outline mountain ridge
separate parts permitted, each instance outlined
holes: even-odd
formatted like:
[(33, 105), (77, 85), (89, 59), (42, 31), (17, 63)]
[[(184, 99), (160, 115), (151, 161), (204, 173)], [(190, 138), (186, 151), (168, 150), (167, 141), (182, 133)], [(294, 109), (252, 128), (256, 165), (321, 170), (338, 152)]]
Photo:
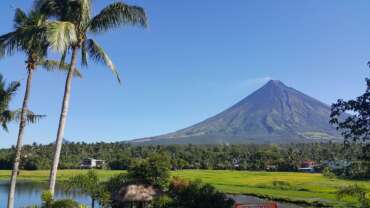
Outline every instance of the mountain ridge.
[(293, 88), (287, 86), (279, 80), (270, 80), (262, 87), (224, 111), (203, 121), (186, 128), (171, 133), (158, 136), (134, 140), (131, 142), (136, 143), (170, 144), (177, 143), (211, 144), (218, 143), (289, 143), (336, 140), (340, 138), (334, 127), (329, 124), (330, 106)]

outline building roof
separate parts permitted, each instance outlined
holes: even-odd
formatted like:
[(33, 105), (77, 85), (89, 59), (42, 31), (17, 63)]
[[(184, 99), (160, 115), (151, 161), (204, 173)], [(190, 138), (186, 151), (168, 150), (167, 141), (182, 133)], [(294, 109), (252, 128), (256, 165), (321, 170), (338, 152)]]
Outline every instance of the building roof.
[(116, 199), (123, 202), (147, 202), (152, 201), (154, 197), (160, 195), (161, 191), (157, 189), (152, 186), (143, 184), (133, 184), (129, 185), (126, 185), (121, 188)]

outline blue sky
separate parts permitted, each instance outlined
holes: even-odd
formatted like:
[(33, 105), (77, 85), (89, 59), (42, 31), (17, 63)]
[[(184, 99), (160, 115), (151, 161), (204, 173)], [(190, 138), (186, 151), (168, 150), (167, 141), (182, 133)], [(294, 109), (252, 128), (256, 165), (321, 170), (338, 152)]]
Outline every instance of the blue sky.
[[(304, 1), (288, 0), (247, 0), (217, 1), (206, 0), (168, 1), (131, 0), (125, 2), (145, 7), (149, 18), (149, 25), (147, 29), (125, 27), (95, 37), (108, 52), (122, 75), (124, 85), (119, 85), (110, 72), (100, 65), (94, 65), (82, 70), (84, 79), (74, 79), (70, 110), (65, 135), (67, 140), (88, 142), (105, 141), (110, 142), (156, 135), (177, 130), (200, 121), (225, 109), (257, 89), (270, 79), (277, 79), (328, 104), (339, 98), (352, 98), (364, 91), (364, 79), (369, 73), (366, 63), (370, 58), (370, 2), (366, 0), (308, 0)], [(65, 74), (59, 73), (48, 73), (39, 68), (34, 77), (30, 106), (31, 110), (48, 116), (38, 124), (27, 126), (25, 142), (51, 143), (55, 138), (63, 91)], [(0, 61), (0, 71), (9, 80), (21, 80), (23, 84), (26, 76), (23, 53)], [(31, 0), (2, 0), (1, 9), (0, 34), (6, 33), (12, 29), (12, 20), (15, 6), (28, 10), (31, 4)], [(9, 133), (0, 132), (0, 147), (8, 147), (16, 143), (17, 126), (12, 124)], [(12, 104), (13, 109), (20, 107), (23, 94), (23, 87)], [(112, 0), (96, 0), (94, 10), (98, 11)]]

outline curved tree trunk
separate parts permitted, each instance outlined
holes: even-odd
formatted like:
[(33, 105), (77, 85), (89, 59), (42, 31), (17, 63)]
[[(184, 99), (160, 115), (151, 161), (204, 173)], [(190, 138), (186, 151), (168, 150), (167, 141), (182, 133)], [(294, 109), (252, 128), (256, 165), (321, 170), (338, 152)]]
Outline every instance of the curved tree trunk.
[(13, 208), (14, 206), (14, 199), (16, 184), (16, 180), (19, 169), (19, 166), (21, 158), (21, 154), (23, 143), (24, 132), (26, 124), (26, 116), (28, 105), (29, 98), (30, 94), (32, 77), (33, 73), (33, 69), (29, 68), (28, 70), (28, 74), (25, 93), (22, 106), (20, 122), (16, 148), (15, 158), (10, 182), (10, 186), (8, 196), (8, 202), (7, 207), (9, 208)]
[(75, 68), (77, 61), (77, 57), (78, 47), (74, 46), (72, 50), (72, 54), (70, 68), (66, 79), (64, 95), (59, 122), (57, 137), (54, 146), (54, 156), (49, 178), (49, 189), (52, 194), (54, 194), (55, 185), (56, 183), (57, 171), (59, 163), (60, 158), (60, 154), (62, 146), (64, 134), (64, 130), (68, 112), (69, 106), (70, 95), (71, 91), (71, 87), (73, 76), (75, 72)]

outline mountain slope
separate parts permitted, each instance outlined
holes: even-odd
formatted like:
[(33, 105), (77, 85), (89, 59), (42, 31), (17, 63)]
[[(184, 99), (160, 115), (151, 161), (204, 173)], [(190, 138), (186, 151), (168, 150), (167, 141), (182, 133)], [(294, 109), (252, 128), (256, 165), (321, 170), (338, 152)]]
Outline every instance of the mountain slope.
[(276, 80), (271, 80), (261, 88), (239, 102), (230, 108), (219, 114), (204, 121), (187, 128), (168, 134), (156, 137), (134, 140), (134, 142), (161, 143), (159, 144), (176, 143), (190, 143), (201, 144), (224, 143), (277, 143), (306, 142), (315, 139), (323, 139), (325, 140), (338, 138), (337, 132), (329, 123), (330, 107), (323, 103), (296, 90), (285, 85), (281, 82)]

